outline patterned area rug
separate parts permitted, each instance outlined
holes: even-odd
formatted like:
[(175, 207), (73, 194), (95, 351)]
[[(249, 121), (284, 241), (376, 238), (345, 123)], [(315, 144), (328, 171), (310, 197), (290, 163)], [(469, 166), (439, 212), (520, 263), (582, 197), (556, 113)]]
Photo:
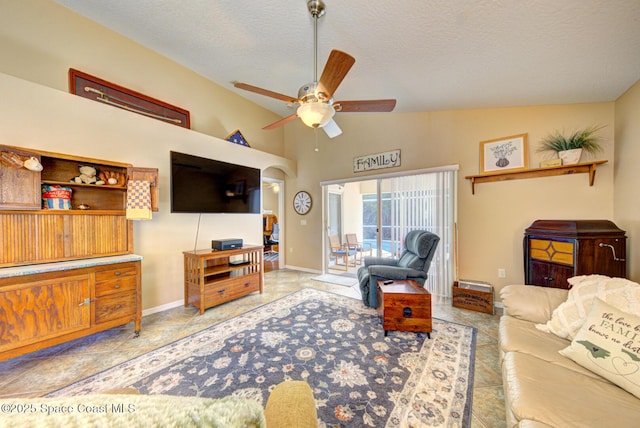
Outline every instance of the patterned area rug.
[(361, 301), (313, 289), (305, 289), (177, 341), (54, 392), (48, 396), (65, 396), (93, 393), (112, 388), (132, 386), (146, 394), (166, 394), (188, 396), (220, 397), (230, 395), (252, 398), (264, 405), (273, 386), (285, 380), (305, 380), (312, 386), (317, 406), (320, 427), (338, 426), (405, 427), (465, 427), (470, 425), (475, 341), (475, 328), (434, 319), (431, 340), (421, 333), (391, 332), (385, 337), (375, 311), (362, 305)]

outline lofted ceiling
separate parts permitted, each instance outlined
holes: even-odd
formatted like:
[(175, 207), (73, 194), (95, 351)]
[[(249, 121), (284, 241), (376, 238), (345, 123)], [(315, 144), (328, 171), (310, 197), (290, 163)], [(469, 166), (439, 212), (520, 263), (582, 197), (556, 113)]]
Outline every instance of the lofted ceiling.
[[(331, 49), (343, 50), (356, 58), (355, 64), (336, 92), (336, 99), (345, 100), (397, 98), (396, 112), (410, 112), (491, 107), (613, 101), (640, 79), (640, 0), (324, 0), (327, 12), (318, 22), (318, 75), (322, 70)], [(232, 91), (285, 117), (296, 111), (283, 102), (234, 88), (231, 82), (240, 81), (295, 97), (299, 88), (313, 79), (313, 20), (307, 9), (307, 0), (247, 1), (227, 0), (54, 0), (59, 3), (173, 60)]]

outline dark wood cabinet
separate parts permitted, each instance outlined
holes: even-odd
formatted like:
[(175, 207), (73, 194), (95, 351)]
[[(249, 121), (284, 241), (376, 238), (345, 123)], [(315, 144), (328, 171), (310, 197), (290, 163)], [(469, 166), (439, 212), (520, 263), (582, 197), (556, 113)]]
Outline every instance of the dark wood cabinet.
[(524, 251), (525, 284), (567, 289), (569, 285), (567, 279), (577, 275), (599, 274), (615, 277), (626, 277), (626, 239), (625, 232), (617, 227), (613, 222), (606, 220), (538, 220), (525, 230)]

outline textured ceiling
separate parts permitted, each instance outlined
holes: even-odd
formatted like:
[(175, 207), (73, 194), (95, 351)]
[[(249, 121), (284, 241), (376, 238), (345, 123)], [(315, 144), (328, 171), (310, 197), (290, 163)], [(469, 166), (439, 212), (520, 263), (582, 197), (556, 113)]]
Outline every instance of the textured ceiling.
[[(640, 78), (640, 0), (325, 0), (327, 12), (319, 21), (319, 76), (331, 49), (340, 49), (354, 56), (357, 61), (335, 94), (338, 100), (397, 98), (396, 112), (407, 112), (526, 105), (613, 101)], [(164, 55), (229, 89), (283, 116), (293, 114), (284, 102), (234, 89), (231, 82), (237, 80), (295, 97), (301, 85), (313, 80), (313, 22), (304, 0), (255, 1), (220, 0), (54, 0), (59, 3)]]

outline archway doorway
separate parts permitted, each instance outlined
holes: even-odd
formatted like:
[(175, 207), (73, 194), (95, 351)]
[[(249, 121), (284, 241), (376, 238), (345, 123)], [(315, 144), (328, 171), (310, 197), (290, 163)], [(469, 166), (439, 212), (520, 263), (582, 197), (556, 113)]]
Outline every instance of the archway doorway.
[(263, 225), (263, 233), (265, 249), (264, 258), (264, 268), (266, 272), (279, 269), (285, 265), (285, 245), (284, 226), (285, 222), (284, 209), (284, 180), (267, 177), (262, 177), (262, 203)]

